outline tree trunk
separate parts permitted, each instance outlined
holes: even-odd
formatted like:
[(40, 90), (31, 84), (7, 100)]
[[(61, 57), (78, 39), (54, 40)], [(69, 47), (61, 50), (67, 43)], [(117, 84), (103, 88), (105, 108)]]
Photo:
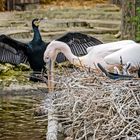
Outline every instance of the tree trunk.
[(121, 27), (122, 39), (131, 39), (135, 40), (136, 38), (136, 25), (134, 21), (134, 17), (136, 16), (136, 0), (122, 0), (122, 23)]

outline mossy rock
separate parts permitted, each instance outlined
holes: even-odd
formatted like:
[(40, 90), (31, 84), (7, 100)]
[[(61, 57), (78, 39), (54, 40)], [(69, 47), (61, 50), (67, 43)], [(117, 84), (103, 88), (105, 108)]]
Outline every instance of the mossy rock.
[(30, 70), (30, 66), (22, 63), (20, 64), (15, 67), (14, 66), (14, 70), (19, 71), (17, 70), (24, 71), (29, 71)]
[(25, 64), (21, 64), (16, 66), (6, 63), (4, 64), (0, 64), (0, 83), (2, 82), (3, 85), (10, 85), (8, 84), (18, 82), (23, 83), (27, 83), (25, 82), (29, 81), (29, 74), (30, 68), (29, 66)]
[(0, 64), (0, 74), (5, 73), (8, 71), (13, 69), (15, 67), (13, 65), (6, 63), (4, 64)]

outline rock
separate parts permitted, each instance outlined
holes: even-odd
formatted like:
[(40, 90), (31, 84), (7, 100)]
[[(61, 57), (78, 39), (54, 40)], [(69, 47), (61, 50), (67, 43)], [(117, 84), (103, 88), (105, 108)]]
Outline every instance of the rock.
[(0, 64), (0, 74), (3, 73), (4, 73), (10, 70), (11, 69), (15, 68), (14, 67), (13, 65), (7, 63), (5, 64)]

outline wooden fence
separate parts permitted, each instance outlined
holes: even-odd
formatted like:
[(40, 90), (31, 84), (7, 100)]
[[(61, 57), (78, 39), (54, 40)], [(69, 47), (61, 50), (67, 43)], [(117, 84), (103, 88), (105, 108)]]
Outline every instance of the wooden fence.
[(17, 5), (22, 7), (23, 9), (25, 5), (29, 4), (33, 4), (40, 3), (40, 0), (6, 0), (5, 5), (6, 10), (12, 11), (10, 10), (15, 10)]
[(110, 3), (120, 5), (122, 4), (122, 0), (110, 0)]

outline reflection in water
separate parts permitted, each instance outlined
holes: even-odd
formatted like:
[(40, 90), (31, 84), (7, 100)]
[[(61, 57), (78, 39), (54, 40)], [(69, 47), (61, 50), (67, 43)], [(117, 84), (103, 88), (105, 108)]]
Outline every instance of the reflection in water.
[(35, 112), (36, 107), (40, 105), (42, 100), (45, 95), (36, 95), (16, 96), (12, 96), (8, 95), (10, 96), (0, 96), (0, 140), (44, 140), (47, 126), (47, 121), (43, 121), (39, 118), (34, 115), (34, 110)]

